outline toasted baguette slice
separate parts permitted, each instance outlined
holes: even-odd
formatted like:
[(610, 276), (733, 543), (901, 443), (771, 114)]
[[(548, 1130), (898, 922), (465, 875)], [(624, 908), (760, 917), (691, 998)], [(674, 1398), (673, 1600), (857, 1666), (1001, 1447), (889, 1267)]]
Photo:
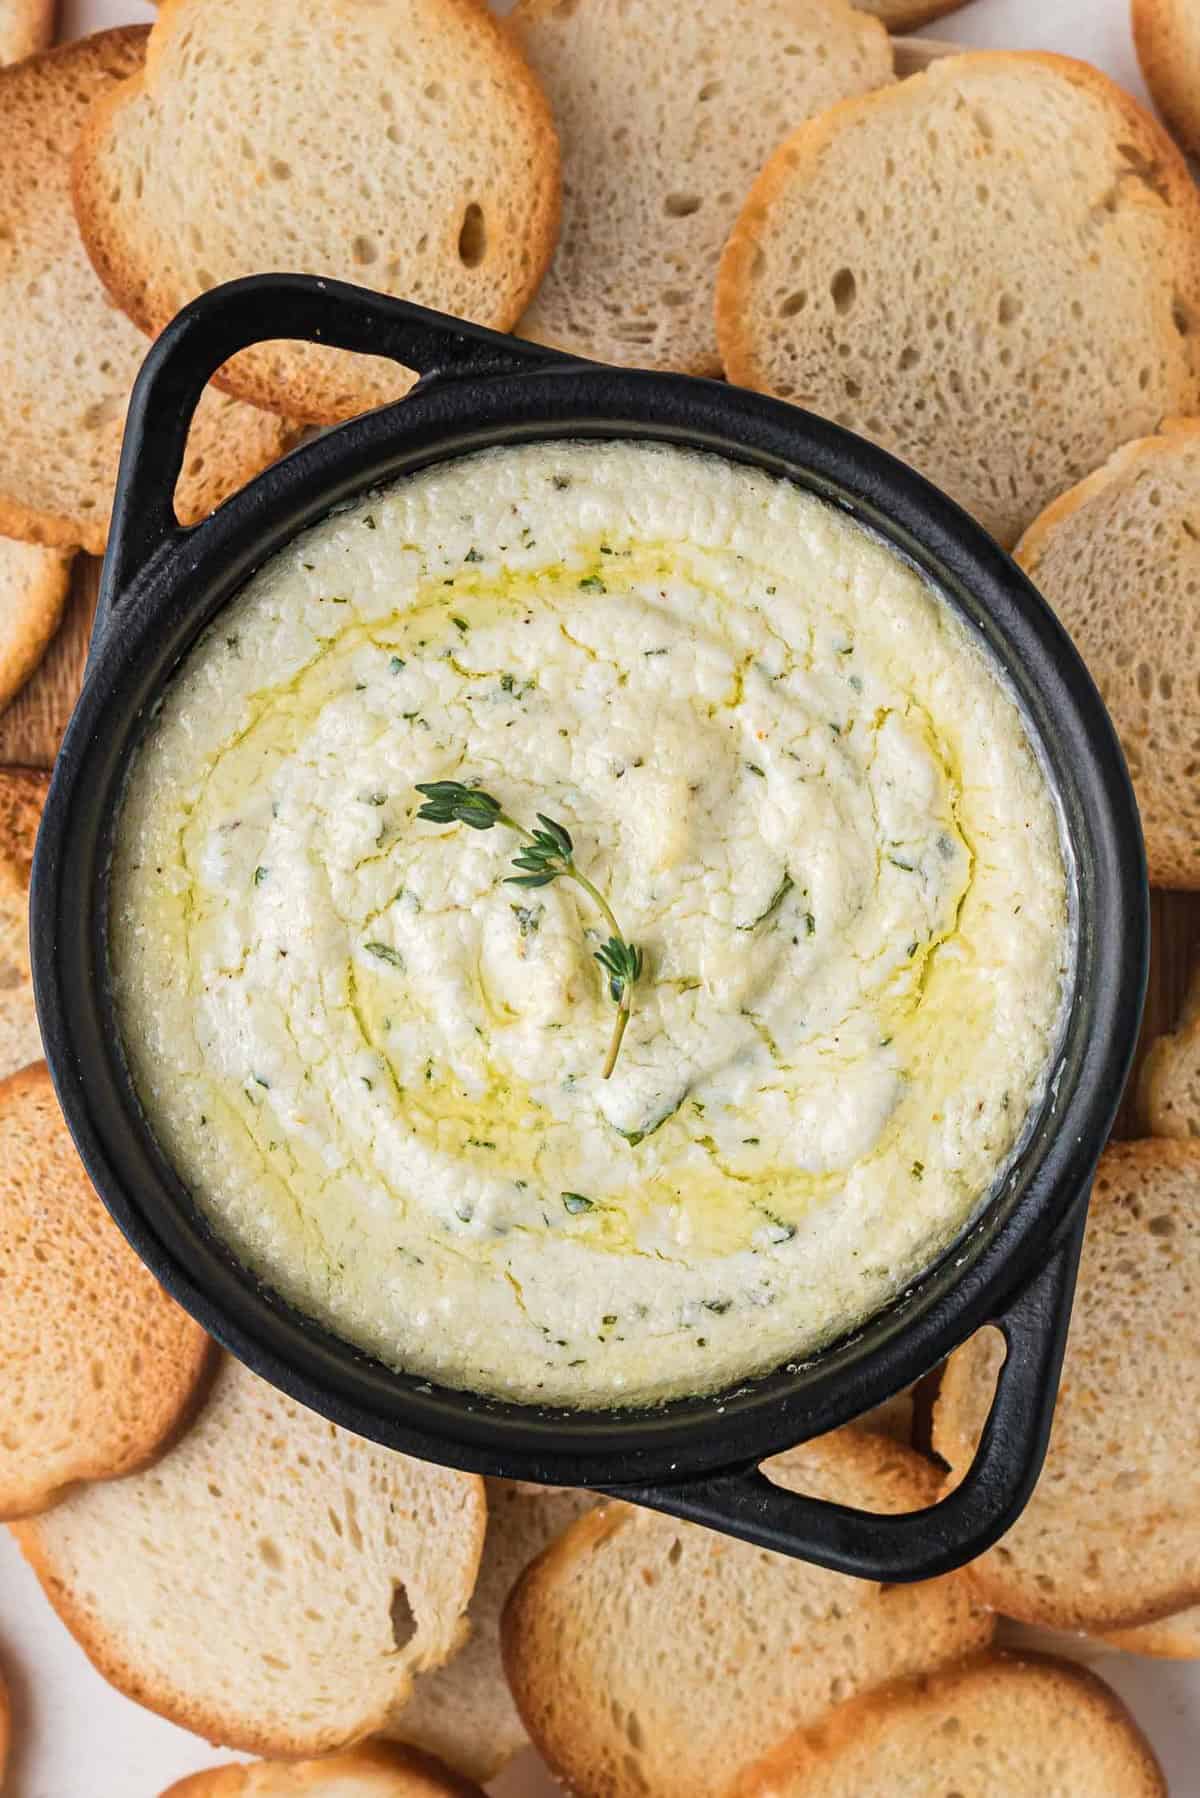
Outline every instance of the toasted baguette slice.
[(1105, 1640), (1125, 1652), (1160, 1658), (1185, 1660), (1200, 1659), (1200, 1605), (1161, 1619), (1156, 1622), (1124, 1630), (1109, 1632)]
[(298, 1762), (261, 1762), (228, 1766), (200, 1772), (173, 1784), (160, 1798), (484, 1798), (479, 1787), (450, 1773), (428, 1757), (384, 1743), (370, 1743), (342, 1754)]
[(0, 65), (16, 62), (43, 48), (52, 41), (56, 0), (0, 0)]
[(122, 1692), (181, 1725), (228, 1746), (279, 1756), (317, 1755), (351, 1744), (379, 1727), (421, 1669), (442, 1663), (465, 1636), (464, 1614), (475, 1580), (486, 1522), (482, 1481), (388, 1451), (332, 1426), (226, 1358), (196, 1422), (154, 1469), (119, 1482), (81, 1489), (38, 1520), (16, 1526), (17, 1537), (55, 1608), (101, 1672)]
[[(934, 1668), (988, 1642), (992, 1621), (971, 1602), (961, 1574), (915, 1587), (882, 1588), (770, 1553), (650, 1511), (607, 1503), (573, 1525), (522, 1577), (506, 1607), (501, 1631), (505, 1663), (517, 1705), (536, 1747), (579, 1798), (689, 1798), (722, 1791), (737, 1771), (795, 1727), (816, 1725), (841, 1700), (903, 1675)], [(794, 1489), (886, 1512), (917, 1508), (931, 1500), (937, 1478), (927, 1461), (886, 1439), (850, 1429), (805, 1445), (769, 1464), (770, 1477)]]
[(1200, 963), (1194, 970), (1184, 1010), (1176, 1031), (1159, 1037), (1152, 1045), (1142, 1067), (1139, 1085), (1139, 1108), (1144, 1124), (1152, 1135), (1177, 1138), (1200, 1137)]
[(587, 1491), (533, 1487), (499, 1480), (487, 1481), (488, 1523), (478, 1580), (468, 1613), (471, 1633), (465, 1645), (445, 1667), (417, 1677), (409, 1701), (391, 1716), (383, 1734), (438, 1755), (445, 1763), (482, 1782), (493, 1778), (529, 1740), (508, 1689), (500, 1654), (500, 1616), (518, 1576), (546, 1546), (598, 1501)]
[[(967, 1569), (979, 1595), (996, 1609), (1021, 1621), (1100, 1633), (1158, 1619), (1200, 1602), (1200, 1407), (1196, 1402), (1195, 1373), (1200, 1361), (1200, 1143), (1154, 1139), (1110, 1144), (1096, 1175), (1062, 1380), (1045, 1467), (1029, 1506), (1001, 1542)], [(934, 1414), (934, 1445), (957, 1478), (969, 1466), (991, 1398), (1003, 1344), (990, 1329), (969, 1340), (947, 1363)]]
[(1132, 20), (1134, 41), (1143, 76), (1155, 102), (1180, 142), (1191, 152), (1200, 154), (1200, 15), (1193, 0), (1132, 0)]
[(90, 1185), (68, 1134), (44, 1062), (0, 1082), (0, 1290), (4, 1298), (0, 1336), (0, 1518), (21, 1517), (52, 1504), (73, 1481), (114, 1479), (150, 1462), (189, 1414), (209, 1365), (209, 1343), (200, 1327), (172, 1302), (130, 1249)]
[(1200, 737), (1200, 419), (1173, 419), (1157, 435), (1124, 445), (1099, 469), (1052, 503), (1024, 534), (1016, 555), (1074, 638), (1113, 716), (1135, 785), (1144, 832), (1151, 880), (1162, 886), (1200, 888), (1200, 783), (1196, 750)]
[(864, 434), (912, 463), (1010, 545), (1046, 504), (1132, 436), (1155, 429), (1163, 413), (1185, 411), (1196, 401), (1200, 310), (1200, 200), (1185, 162), (1162, 128), (1099, 71), (1083, 63), (1040, 53), (989, 52), (937, 59), (923, 73), (861, 99), (846, 101), (799, 129), (770, 158), (745, 203), (722, 258), (717, 288), (717, 328), (729, 379), (797, 401)]
[[(556, 242), (560, 198), (557, 138), (548, 105), (512, 39), (477, 0), (374, 0), (374, 4), (317, 8), (299, 26), (293, 0), (166, 0), (153, 27), (146, 70), (98, 102), (83, 131), (75, 161), (76, 212), (95, 267), (121, 306), (148, 332), (160, 330), (183, 303), (223, 280), (277, 268), (335, 276), (504, 329), (515, 323), (535, 289)], [(273, 342), (240, 355), (221, 376), (228, 389), (269, 409), (327, 423), (400, 397), (416, 378), (389, 361), (293, 342)]]
[(18, 693), (40, 662), (61, 620), (70, 582), (71, 557), (60, 552), (0, 536), (0, 711)]
[(932, 1798), (933, 1793), (969, 1798), (1167, 1798), (1166, 1782), (1151, 1747), (1117, 1696), (1097, 1676), (1067, 1661), (989, 1653), (955, 1668), (906, 1681), (838, 1709), (824, 1727), (794, 1735), (736, 1782), (731, 1798)]
[(29, 946), (28, 899), (33, 851), (50, 776), (30, 769), (0, 768), (0, 1080), (40, 1058), (42, 1049), (32, 988)]
[(509, 22), (553, 103), (564, 149), (564, 212), (560, 246), (536, 297), (518, 326), (522, 335), (608, 362), (718, 375), (721, 366), (712, 314), (712, 293), (718, 258), (749, 183), (780, 137), (839, 98), (868, 91), (892, 78), (891, 50), (882, 27), (839, 0), (705, 0), (521, 0)]
[[(0, 72), (0, 166), (3, 170), (4, 257), (0, 265), (0, 531), (46, 545), (104, 550), (130, 389), (148, 348), (146, 340), (110, 302), (90, 266), (75, 225), (70, 196), (70, 154), (91, 103), (141, 67), (147, 34), (141, 27), (97, 34)], [(200, 401), (175, 502), (183, 522), (195, 522), (286, 448), (294, 433), (280, 421), (209, 389)]]

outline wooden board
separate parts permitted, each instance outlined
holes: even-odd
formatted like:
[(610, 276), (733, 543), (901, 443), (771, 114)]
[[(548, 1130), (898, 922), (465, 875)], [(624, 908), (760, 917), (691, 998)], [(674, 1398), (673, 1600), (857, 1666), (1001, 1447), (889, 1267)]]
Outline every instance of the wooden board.
[(100, 561), (80, 554), (73, 563), (71, 587), (62, 623), (42, 663), (29, 682), (0, 715), (0, 765), (15, 764), (50, 769), (82, 683), (98, 587)]

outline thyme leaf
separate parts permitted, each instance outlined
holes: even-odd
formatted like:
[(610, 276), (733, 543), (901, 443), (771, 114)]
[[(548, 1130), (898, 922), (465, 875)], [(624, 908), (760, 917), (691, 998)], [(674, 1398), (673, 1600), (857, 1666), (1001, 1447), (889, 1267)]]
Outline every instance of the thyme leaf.
[(498, 800), (480, 789), (455, 780), (415, 784), (424, 801), (416, 816), (434, 823), (462, 823), (477, 830), (487, 830), (499, 823), (525, 839), (512, 863), (520, 872), (506, 878), (508, 883), (527, 889), (537, 889), (563, 877), (572, 880), (588, 894), (603, 916), (611, 934), (595, 957), (607, 976), (608, 991), (618, 1010), (601, 1078), (611, 1078), (632, 1009), (632, 992), (643, 972), (643, 951), (627, 940), (606, 897), (575, 864), (573, 839), (564, 825), (542, 813), (537, 814), (537, 828), (531, 831), (504, 812)]
[(400, 952), (390, 946), (380, 942), (372, 941), (364, 945), (365, 950), (374, 957), (395, 967), (401, 971), (405, 971), (405, 962)]

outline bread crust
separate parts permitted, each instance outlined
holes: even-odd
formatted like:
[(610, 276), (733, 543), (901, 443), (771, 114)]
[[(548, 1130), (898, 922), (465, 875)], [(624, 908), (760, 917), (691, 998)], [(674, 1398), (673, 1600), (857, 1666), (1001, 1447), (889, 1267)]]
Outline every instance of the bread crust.
[(1104, 1639), (1122, 1652), (1172, 1660), (1200, 1660), (1200, 1607), (1192, 1607), (1146, 1625), (1107, 1633)]
[[(21, 1345), (36, 1339), (47, 1355), (66, 1354), (69, 1362), (44, 1369), (42, 1407), (49, 1412), (69, 1389), (72, 1409), (69, 1447), (59, 1442), (49, 1466), (40, 1466), (34, 1450), (9, 1451), (0, 1462), (0, 1519), (22, 1519), (48, 1509), (77, 1481), (115, 1479), (147, 1467), (165, 1451), (192, 1417), (213, 1367), (212, 1344), (202, 1329), (165, 1294), (122, 1239), (75, 1158), (45, 1064), (40, 1061), (0, 1081), (0, 1238), (9, 1326), (0, 1345), (0, 1361), (7, 1345), (37, 1401), (37, 1375)], [(77, 1309), (51, 1344), (40, 1328), (46, 1307), (61, 1303), (68, 1289), (76, 1295)], [(12, 1424), (31, 1427), (14, 1390), (9, 1391)], [(20, 1334), (15, 1327), (22, 1302), (38, 1307)], [(114, 1296), (120, 1283), (125, 1308), (114, 1326)], [(14, 1167), (18, 1143), (28, 1160), (26, 1168)], [(104, 1380), (93, 1389), (95, 1368), (102, 1357)], [(35, 1169), (39, 1175), (31, 1191), (28, 1182)]]
[[(1099, 468), (1052, 501), (1027, 529), (1012, 553), (1033, 581), (1038, 584), (1042, 562), (1064, 528), (1091, 503), (1183, 445), (1200, 445), (1200, 419), (1174, 417), (1163, 420), (1157, 433), (1119, 446)], [(1200, 888), (1200, 837), (1171, 827), (1172, 800), (1168, 791), (1155, 792), (1157, 762), (1151, 751), (1145, 758), (1145, 766), (1133, 765), (1134, 783), (1139, 795), (1150, 879), (1154, 885), (1192, 890)], [(1156, 1044), (1139, 1077), (1143, 1106), (1153, 1105), (1152, 1092), (1166, 1049)], [(1119, 701), (1111, 702), (1127, 755), (1132, 760), (1138, 734)], [(1182, 723), (1189, 700), (1173, 693), (1171, 701)], [(1101, 679), (1105, 670), (1094, 666), (1092, 673)], [(1195, 609), (1200, 619), (1200, 601)]]
[(914, 31), (954, 12), (969, 4), (971, 0), (855, 0), (859, 9), (879, 18), (891, 33)]
[[(171, 38), (197, 9), (198, 0), (164, 0), (150, 34), (145, 66), (95, 103), (79, 135), (72, 163), (72, 196), (79, 229), (95, 271), (112, 298), (142, 331), (155, 336), (196, 292), (163, 262), (144, 263), (121, 215), (110, 211), (102, 163), (105, 152), (119, 142), (123, 113), (144, 98), (152, 99), (156, 85), (168, 77)], [(478, 36), (481, 54), (491, 61), (495, 92), (501, 92), (532, 146), (523, 219), (525, 250), (519, 273), (493, 294), (493, 310), (481, 321), (502, 332), (515, 325), (535, 291), (557, 243), (561, 206), (558, 139), (549, 105), (514, 40), (478, 0), (422, 0), (447, 26), (464, 27)], [(337, 377), (313, 346), (275, 343), (244, 350), (218, 373), (215, 383), (237, 397), (270, 412), (313, 424), (329, 424), (399, 397), (417, 377), (383, 379), (369, 374), (367, 358), (339, 358)], [(224, 274), (250, 273), (255, 265), (253, 245), (247, 246), (246, 267)], [(353, 365), (358, 386), (347, 386), (345, 375)], [(340, 269), (327, 272), (353, 280), (353, 270)]]
[(1200, 29), (1192, 0), (1132, 0), (1132, 29), (1138, 60), (1151, 95), (1177, 139), (1191, 152), (1200, 154)]
[[(10, 702), (37, 668), (61, 621), (70, 585), (71, 556), (0, 539), (0, 711)], [(3, 508), (0, 504), (0, 528), (3, 524)]]
[[(504, 22), (547, 87), (560, 121), (568, 196), (561, 246), (518, 329), (534, 341), (612, 364), (718, 377), (722, 365), (711, 317), (711, 288), (721, 242), (740, 193), (770, 146), (796, 119), (818, 112), (836, 96), (892, 80), (894, 60), (884, 24), (842, 0), (771, 0), (755, 9), (722, 2), (705, 10), (689, 0), (581, 0), (520, 0)], [(660, 42), (675, 41), (670, 99), (628, 81), (628, 68), (651, 58)], [(791, 50), (822, 44), (825, 61), (779, 55), (779, 38), (795, 36)], [(737, 77), (710, 81), (724, 59)], [(690, 105), (694, 82), (701, 82), (699, 103)]]
[[(8, 1525), (53, 1609), (99, 1674), (118, 1691), (151, 1712), (216, 1744), (270, 1757), (290, 1758), (306, 1755), (324, 1757), (375, 1734), (385, 1722), (390, 1708), (382, 1704), (355, 1732), (349, 1745), (342, 1731), (310, 1731), (308, 1735), (235, 1722), (214, 1705), (189, 1700), (182, 1691), (146, 1675), (115, 1638), (98, 1626), (93, 1615), (56, 1571), (52, 1556), (45, 1549), (34, 1519), (16, 1519)], [(466, 1630), (460, 1630), (458, 1647)]]
[[(1036, 1577), (1043, 1558), (1021, 1545), (1034, 1527), (1041, 1527), (1038, 1489), (1010, 1535), (965, 1570), (980, 1599), (999, 1613), (1025, 1623), (1105, 1635), (1161, 1621), (1200, 1603), (1200, 1556), (1192, 1554), (1185, 1566), (1178, 1519), (1163, 1516), (1165, 1477), (1160, 1473), (1157, 1487), (1126, 1501), (1126, 1511), (1098, 1524), (1082, 1504), (1072, 1544), (1056, 1556), (1057, 1583), (1049, 1590)], [(1109, 1143), (1098, 1169), (1072, 1327), (1078, 1341), (1091, 1280), (1119, 1250), (1123, 1217), (1138, 1222), (1160, 1171), (1171, 1184), (1162, 1232), (1148, 1232), (1173, 1257), (1188, 1254), (1186, 1244), (1175, 1247), (1178, 1220), (1191, 1221), (1179, 1190), (1200, 1195), (1200, 1142), (1155, 1138)], [(947, 1361), (934, 1411), (933, 1446), (952, 1470), (944, 1490), (951, 1491), (973, 1458), (976, 1420), (984, 1413), (1003, 1351), (996, 1331), (988, 1330), (969, 1340)], [(1087, 1364), (1069, 1337), (1056, 1419), (1043, 1478), (1049, 1491), (1068, 1476), (1058, 1432), (1065, 1405), (1072, 1405), (1070, 1428), (1080, 1433), (1104, 1429), (1114, 1441), (1122, 1436), (1122, 1419), (1102, 1420), (1085, 1381)], [(1131, 1294), (1146, 1295), (1156, 1288), (1147, 1250), (1123, 1278)], [(1169, 1341), (1181, 1357), (1187, 1352), (1179, 1332), (1186, 1308), (1176, 1295), (1176, 1313), (1163, 1313), (1159, 1346)], [(1111, 1559), (1137, 1557), (1138, 1566), (1109, 1571), (1106, 1552)], [(1196, 1489), (1197, 1469), (1189, 1462), (1181, 1475)], [(1085, 1579), (1081, 1568), (1090, 1557), (1098, 1574)], [(1128, 1354), (1141, 1354), (1142, 1344), (1130, 1344)], [(1104, 1229), (1109, 1212), (1115, 1215), (1112, 1229)], [(1194, 1452), (1189, 1443), (1179, 1453)]]
[[(789, 1564), (699, 1528), (616, 1502), (604, 1504), (575, 1523), (532, 1563), (513, 1590), (502, 1618), (502, 1650), (511, 1689), (532, 1741), (566, 1787), (606, 1798), (668, 1798), (721, 1789), (741, 1763), (764, 1750), (762, 1714), (738, 1702), (735, 1687), (743, 1669), (754, 1668), (756, 1685), (769, 1676), (769, 1703), (792, 1688), (791, 1671), (807, 1672), (798, 1635), (829, 1630), (823, 1641), (850, 1655), (868, 1689), (900, 1671), (956, 1659), (991, 1640), (992, 1618), (964, 1601), (967, 1583), (959, 1573), (918, 1587), (888, 1588)], [(891, 1513), (916, 1509), (934, 1501), (938, 1470), (911, 1450), (851, 1427), (776, 1458), (767, 1469), (779, 1482), (813, 1494)], [(733, 1695), (715, 1698), (709, 1737), (687, 1736), (688, 1696), (680, 1695), (677, 1733), (668, 1670), (685, 1659), (694, 1661), (718, 1693), (727, 1674)], [(813, 1685), (782, 1718), (781, 1729), (821, 1701)], [(591, 1706), (575, 1700), (611, 1672), (607, 1702)], [(625, 1598), (622, 1606), (604, 1604), (606, 1583)], [(763, 1625), (750, 1623), (751, 1615), (770, 1621), (770, 1646), (762, 1640)], [(779, 1580), (770, 1602), (756, 1581)], [(719, 1755), (711, 1731), (721, 1730)]]
[(1158, 432), (1120, 446), (1094, 471), (1053, 500), (1031, 523), (1012, 552), (1031, 577), (1036, 579), (1037, 567), (1056, 531), (1092, 500), (1144, 462), (1151, 461), (1164, 450), (1183, 439), (1200, 439), (1200, 419), (1176, 418), (1163, 419)]
[(57, 0), (0, 0), (0, 64), (17, 62), (49, 45), (53, 39)]
[[(85, 1491), (45, 1516), (16, 1522), (10, 1527), (50, 1603), (99, 1673), (122, 1693), (162, 1717), (224, 1746), (279, 1759), (317, 1757), (354, 1746), (378, 1730), (416, 1672), (449, 1658), (467, 1638), (465, 1610), (477, 1573), (487, 1519), (482, 1480), (395, 1456), (395, 1492), (386, 1505), (394, 1526), (412, 1531), (413, 1484), (443, 1505), (451, 1493), (455, 1537), (438, 1566), (438, 1613), (428, 1615), (426, 1642), (414, 1646), (416, 1630), (393, 1655), (364, 1645), (362, 1667), (347, 1666), (335, 1702), (321, 1684), (322, 1714), (313, 1695), (312, 1647), (302, 1663), (309, 1701), (306, 1715), (281, 1702), (278, 1662), (256, 1652), (270, 1644), (281, 1648), (280, 1590), (255, 1573), (260, 1544), (252, 1532), (273, 1503), (268, 1483), (285, 1465), (293, 1481), (318, 1455), (329, 1454), (335, 1467), (355, 1467), (354, 1478), (381, 1480), (383, 1463), (359, 1472), (363, 1457), (386, 1455), (283, 1397), (229, 1358), (222, 1358), (200, 1413), (156, 1469), (150, 1489), (128, 1480), (113, 1487), (107, 1505), (132, 1507), (116, 1529), (111, 1510), (88, 1514), (99, 1489)], [(200, 1670), (188, 1665), (184, 1644), (138, 1653), (162, 1567), (139, 1558), (128, 1539), (141, 1508), (151, 1501), (172, 1519), (171, 1490), (191, 1519), (202, 1518), (195, 1551), (202, 1569), (223, 1592), (227, 1607), (270, 1606), (269, 1628), (260, 1612), (255, 1638), (204, 1643)], [(347, 1509), (371, 1573), (374, 1620), (386, 1580), (402, 1583), (407, 1570), (381, 1521), (385, 1502), (372, 1487), (373, 1514)], [(120, 1592), (106, 1611), (103, 1592), (72, 1564), (72, 1526), (94, 1553), (126, 1551), (121, 1576), (137, 1596), (131, 1610)], [(214, 1674), (212, 1656), (218, 1651), (275, 1667), (262, 1692)], [(244, 1442), (252, 1442), (250, 1473), (233, 1491), (221, 1483), (227, 1465), (237, 1469)], [(170, 1540), (174, 1585), (183, 1585), (191, 1565), (178, 1540)], [(328, 1609), (334, 1611), (344, 1603), (343, 1582), (331, 1570)], [(301, 1503), (316, 1510), (315, 1474), (305, 1472)], [(330, 1539), (340, 1545), (346, 1527), (339, 1522)], [(193, 1588), (178, 1603), (195, 1607)], [(301, 1638), (307, 1625), (298, 1614), (294, 1624)], [(220, 1529), (225, 1546), (208, 1549)], [(327, 1611), (316, 1619), (316, 1628), (327, 1629)], [(289, 1691), (302, 1675), (292, 1670)]]
[(362, 1798), (421, 1798), (484, 1798), (481, 1788), (420, 1753), (379, 1742), (369, 1742), (347, 1752), (315, 1760), (284, 1763), (262, 1762), (223, 1767), (197, 1773), (172, 1784), (160, 1798), (310, 1798), (321, 1798), (329, 1789), (329, 1781), (362, 1781)]
[[(0, 464), (0, 533), (49, 547), (104, 554), (117, 471), (121, 430), (132, 384), (145, 348), (136, 330), (112, 310), (81, 247), (70, 201), (70, 151), (89, 100), (140, 67), (149, 29), (135, 26), (97, 33), (0, 71), (0, 155), (9, 188), (7, 223), (11, 234), (0, 289), (0, 427), (8, 427)], [(206, 390), (192, 425), (176, 502), (182, 523), (195, 523), (293, 443), (295, 426)], [(72, 453), (64, 451), (59, 426), (64, 415), (78, 420)], [(5, 319), (23, 321), (26, 335), (15, 343), (5, 335)], [(37, 286), (44, 296), (31, 310), (24, 302), (24, 282)], [(15, 381), (16, 399), (9, 398), (7, 376)], [(74, 364), (66, 346), (79, 345)]]
[(1195, 1089), (1200, 1095), (1200, 963), (1196, 964), (1182, 1014), (1175, 1030), (1159, 1036), (1152, 1044), (1142, 1066), (1138, 1089), (1138, 1108), (1143, 1125), (1152, 1135), (1185, 1140), (1196, 1133), (1192, 1126), (1194, 1120), (1179, 1110), (1175, 1094), (1176, 1086)]
[(495, 1778), (529, 1740), (512, 1702), (500, 1657), (500, 1614), (514, 1583), (536, 1555), (597, 1501), (589, 1491), (523, 1485), (495, 1479), (487, 1479), (488, 1524), (478, 1578), (467, 1614), (472, 1632), (464, 1649), (443, 1667), (418, 1676), (407, 1701), (389, 1717), (384, 1736), (430, 1754), (462, 1775), (484, 1782)]
[(34, 847), (50, 776), (38, 770), (0, 766), (0, 1080), (21, 1069), (41, 1054), (33, 995), (29, 953), (28, 896)]
[[(1117, 1695), (1090, 1670), (1074, 1662), (1048, 1655), (991, 1650), (930, 1674), (898, 1681), (836, 1707), (826, 1723), (814, 1730), (796, 1732), (736, 1779), (726, 1798), (780, 1798), (781, 1793), (800, 1798), (810, 1778), (829, 1758), (857, 1747), (863, 1739), (881, 1739), (908, 1707), (956, 1706), (979, 1692), (985, 1697), (994, 1682), (1059, 1686), (1084, 1725), (1110, 1736), (1112, 1749), (1123, 1758), (1121, 1787), (1106, 1787), (1107, 1798), (1168, 1798), (1164, 1775), (1147, 1739)], [(939, 1779), (936, 1736), (930, 1733), (927, 1775), (932, 1783)]]
[[(752, 187), (720, 261), (715, 296), (716, 330), (728, 379), (767, 393), (776, 389), (772, 366), (778, 344), (788, 342), (789, 324), (774, 317), (766, 324), (755, 315), (754, 282), (774, 233), (773, 210), (792, 188), (803, 188), (834, 143), (894, 108), (907, 129), (922, 101), (957, 82), (981, 80), (995, 74), (1048, 73), (1101, 103), (1112, 116), (1112, 142), (1130, 155), (1129, 168), (1149, 173), (1144, 180), (1127, 183), (1129, 208), (1156, 208), (1177, 264), (1168, 279), (1191, 318), (1200, 319), (1200, 198), (1184, 158), (1165, 131), (1134, 100), (1100, 71), (1076, 59), (1045, 51), (980, 51), (940, 58), (907, 80), (840, 103), (801, 126), (776, 149)], [(1194, 329), (1176, 349), (1182, 375), (1171, 383), (1176, 409), (1200, 401), (1200, 361)], [(1043, 496), (1030, 505), (1024, 498), (996, 504), (997, 517), (983, 520), (1005, 543), (1012, 543), (1046, 501)], [(974, 440), (965, 432), (958, 462), (968, 473)], [(904, 444), (892, 441), (905, 431), (884, 425), (880, 431), (897, 453), (905, 455)], [(799, 394), (801, 402), (813, 404), (811, 395)], [(970, 504), (967, 492), (959, 492), (960, 501)], [(1008, 514), (1022, 512), (1013, 524)]]

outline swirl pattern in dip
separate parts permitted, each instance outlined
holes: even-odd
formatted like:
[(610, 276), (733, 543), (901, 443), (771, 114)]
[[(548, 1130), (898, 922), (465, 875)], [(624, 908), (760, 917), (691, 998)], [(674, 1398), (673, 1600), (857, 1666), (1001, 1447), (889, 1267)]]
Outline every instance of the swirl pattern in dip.
[[(277, 556), (218, 618), (171, 687), (131, 772), (113, 871), (111, 957), (125, 1044), (150, 1122), (199, 1203), (244, 1260), (298, 1305), (387, 1362), (457, 1385), (532, 1401), (613, 1404), (708, 1390), (815, 1348), (892, 1297), (965, 1223), (1010, 1157), (1054, 1056), (1069, 956), (1068, 887), (1055, 809), (1016, 705), (950, 608), (880, 542), (793, 485), (692, 452), (620, 443), (528, 445), (437, 467), (329, 518)], [(593, 954), (607, 932), (584, 894), (564, 880), (531, 892), (506, 883), (518, 838), (417, 821), (416, 781), (476, 780), (518, 819), (558, 818), (647, 962), (615, 1075), (600, 1080), (614, 1009)]]

